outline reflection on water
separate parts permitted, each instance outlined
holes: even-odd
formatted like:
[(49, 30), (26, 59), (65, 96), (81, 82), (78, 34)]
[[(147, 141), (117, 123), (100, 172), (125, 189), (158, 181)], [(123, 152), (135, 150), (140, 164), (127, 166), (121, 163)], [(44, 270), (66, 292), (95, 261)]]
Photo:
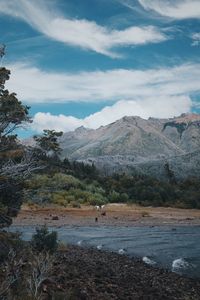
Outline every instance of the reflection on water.
[[(194, 277), (200, 277), (200, 226), (183, 226), (174, 228), (170, 227), (115, 227), (108, 226), (98, 227), (85, 227), (66, 226), (68, 227), (54, 228), (50, 228), (53, 230), (57, 230), (59, 239), (63, 242), (84, 246), (93, 246), (98, 249), (113, 251), (124, 254), (143, 258), (143, 261), (150, 264), (164, 267), (181, 274)], [(24, 240), (29, 240), (35, 229), (29, 226), (17, 227), (10, 226), (12, 227), (8, 230), (14, 231), (18, 230), (22, 232)]]

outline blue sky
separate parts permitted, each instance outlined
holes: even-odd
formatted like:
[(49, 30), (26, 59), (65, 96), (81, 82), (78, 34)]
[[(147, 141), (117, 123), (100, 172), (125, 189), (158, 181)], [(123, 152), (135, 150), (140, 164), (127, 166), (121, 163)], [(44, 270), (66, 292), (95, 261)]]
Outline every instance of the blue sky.
[(10, 91), (14, 91), (18, 94), (18, 98), (31, 107), (30, 112), (33, 118), (33, 122), (30, 128), (21, 134), (25, 136), (41, 131), (46, 128), (67, 131), (83, 126), (93, 128), (108, 124), (126, 115), (138, 115), (144, 118), (152, 117), (171, 117), (179, 115), (184, 112), (199, 112), (200, 102), (200, 1), (194, 0), (72, 0), (0, 0), (0, 43), (6, 44), (7, 52), (2, 64), (8, 67), (11, 71), (11, 78), (7, 84)]

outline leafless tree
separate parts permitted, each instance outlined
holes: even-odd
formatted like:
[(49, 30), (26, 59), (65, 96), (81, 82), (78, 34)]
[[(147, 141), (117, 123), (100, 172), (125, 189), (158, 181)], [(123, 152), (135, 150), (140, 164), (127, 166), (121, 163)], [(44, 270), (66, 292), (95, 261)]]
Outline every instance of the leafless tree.
[(11, 249), (8, 254), (8, 258), (7, 259), (4, 263), (2, 267), (2, 269), (4, 273), (4, 279), (1, 283), (0, 288), (0, 299), (7, 299), (7, 297), (13, 284), (20, 278), (21, 271), (22, 267), (24, 264), (22, 257), (20, 258), (18, 258), (16, 252), (12, 249)]
[(50, 274), (52, 270), (53, 267), (54, 257), (47, 252), (42, 252), (37, 255), (33, 255), (33, 257), (29, 264), (30, 264), (30, 271), (28, 275), (27, 276), (27, 289), (31, 295), (34, 299), (39, 300), (42, 298), (42, 288), (43, 284), (47, 281), (50, 281)]

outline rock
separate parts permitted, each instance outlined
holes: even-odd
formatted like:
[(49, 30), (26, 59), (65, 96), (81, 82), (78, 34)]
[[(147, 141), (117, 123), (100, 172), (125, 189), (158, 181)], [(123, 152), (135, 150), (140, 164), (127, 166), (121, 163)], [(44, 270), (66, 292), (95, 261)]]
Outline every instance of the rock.
[(147, 265), (138, 259), (131, 259), (124, 255), (118, 255), (118, 254), (91, 248), (84, 248), (76, 246), (72, 246), (68, 245), (68, 250), (64, 253), (60, 253), (57, 257), (57, 263), (53, 272), (53, 276), (57, 282), (57, 290), (60, 283), (65, 291), (65, 295), (66, 299), (83, 300), (96, 299), (94, 300), (111, 299), (115, 300), (120, 299), (126, 300), (135, 299), (171, 300), (196, 299), (200, 299), (200, 280), (185, 278), (169, 271)]
[(52, 220), (59, 220), (59, 217), (57, 216), (52, 216)]

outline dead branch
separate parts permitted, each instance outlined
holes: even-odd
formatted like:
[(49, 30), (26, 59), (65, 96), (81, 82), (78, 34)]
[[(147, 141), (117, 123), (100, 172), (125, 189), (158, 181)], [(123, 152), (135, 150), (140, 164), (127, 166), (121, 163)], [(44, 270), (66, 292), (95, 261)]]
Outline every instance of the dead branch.
[(0, 295), (1, 299), (6, 296), (10, 289), (13, 284), (20, 278), (21, 270), (21, 269), (24, 264), (23, 260), (22, 258), (18, 259), (17, 256), (16, 252), (12, 249), (11, 249), (8, 254), (8, 258), (4, 264), (3, 267), (3, 271), (5, 275), (4, 278), (3, 282), (1, 282), (0, 291)]
[(37, 255), (33, 255), (33, 259), (30, 262), (30, 272), (27, 277), (27, 286), (28, 290), (33, 297), (38, 300), (42, 299), (41, 298), (42, 288), (43, 281), (44, 282), (49, 279), (50, 272), (51, 272), (53, 267), (54, 257), (47, 252), (41, 252), (41, 253)]
[(37, 161), (34, 159), (33, 154), (29, 151), (27, 152), (26, 152), (20, 163), (17, 163), (15, 162), (11, 159), (9, 160), (2, 166), (1, 171), (1, 176), (14, 177), (20, 179), (24, 179), (31, 175), (34, 171), (39, 170), (44, 168), (44, 166), (39, 166)]

